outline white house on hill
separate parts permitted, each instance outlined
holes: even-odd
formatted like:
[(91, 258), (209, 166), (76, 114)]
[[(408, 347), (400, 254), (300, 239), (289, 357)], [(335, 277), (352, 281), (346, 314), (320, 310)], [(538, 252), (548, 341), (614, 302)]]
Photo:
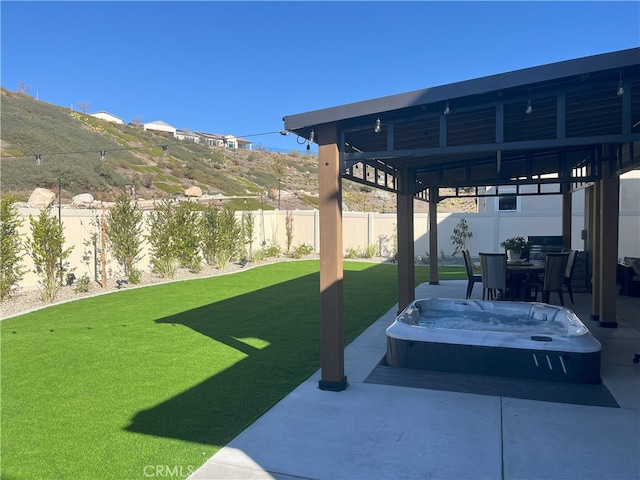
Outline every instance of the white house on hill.
[(118, 124), (124, 124), (124, 120), (120, 118), (105, 111), (101, 111), (90, 114), (90, 116), (107, 121)]
[(200, 143), (201, 140), (199, 135), (195, 133), (191, 132), (187, 130), (177, 130), (175, 134), (176, 138), (180, 140), (188, 141), (196, 143)]
[(231, 135), (227, 135), (199, 132), (195, 133), (200, 137), (202, 142), (209, 146), (224, 147), (238, 149), (238, 148), (252, 150), (252, 142), (242, 138)]
[(176, 128), (160, 120), (155, 121), (146, 123), (143, 124), (143, 130), (153, 131), (154, 133), (168, 137), (176, 137)]

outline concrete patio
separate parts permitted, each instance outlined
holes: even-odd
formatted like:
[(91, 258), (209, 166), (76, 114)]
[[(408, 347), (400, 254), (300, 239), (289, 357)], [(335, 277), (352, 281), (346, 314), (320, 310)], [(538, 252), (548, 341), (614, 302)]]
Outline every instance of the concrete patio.
[[(195, 479), (487, 479), (588, 479), (628, 480), (640, 478), (640, 365), (632, 362), (635, 353), (640, 351), (640, 298), (617, 297), (618, 329), (599, 328), (590, 318), (591, 295), (577, 292), (572, 308), (602, 344), (601, 379), (621, 408), (612, 408), (537, 401), (514, 398), (364, 383), (386, 353), (385, 328), (395, 319), (397, 307), (392, 308), (345, 349), (345, 366), (349, 387), (343, 392), (322, 391), (318, 387), (320, 371), (313, 375), (223, 448), (188, 478)], [(465, 298), (466, 281), (444, 281), (439, 285), (419, 285), (415, 297)], [(480, 298), (482, 289), (477, 286), (472, 298)]]

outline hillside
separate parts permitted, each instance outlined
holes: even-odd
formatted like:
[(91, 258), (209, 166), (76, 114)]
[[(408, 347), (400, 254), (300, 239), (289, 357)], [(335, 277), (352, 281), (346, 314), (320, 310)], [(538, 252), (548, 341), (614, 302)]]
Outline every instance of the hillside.
[[(279, 195), (281, 210), (318, 208), (317, 157), (293, 150), (290, 154), (274, 153), (259, 149), (246, 150), (212, 147), (160, 136), (133, 125), (119, 125), (1, 88), (0, 93), (0, 145), (2, 152), (0, 191), (15, 193), (19, 201), (25, 201), (37, 186), (57, 191), (60, 177), (62, 203), (69, 203), (72, 197), (81, 193), (91, 193), (97, 200), (110, 201), (128, 185), (134, 185), (137, 199), (182, 198), (186, 189), (196, 185), (202, 190), (204, 198), (219, 197), (249, 197), (232, 203), (235, 209), (278, 208)], [(395, 211), (395, 197), (345, 180), (343, 200), (346, 211)], [(476, 205), (468, 199), (442, 201), (438, 209), (442, 211), (473, 211)], [(427, 211), (427, 205), (417, 201), (416, 211)], [(107, 153), (103, 162), (100, 158), (100, 151)], [(40, 166), (36, 161), (36, 154), (41, 156)], [(168, 146), (165, 156), (162, 145)]]
[[(1, 115), (0, 136), (2, 151), (2, 171), (0, 187), (3, 193), (14, 192), (20, 200), (26, 200), (35, 187), (42, 187), (57, 190), (57, 179), (60, 174), (63, 203), (78, 193), (90, 193), (96, 198), (109, 201), (127, 185), (135, 185), (138, 198), (157, 199), (181, 196), (188, 187), (199, 186), (205, 196), (248, 196), (247, 204), (257, 207), (262, 193), (265, 208), (273, 208), (278, 206), (278, 164), (281, 168), (281, 209), (317, 208), (317, 157), (310, 155), (303, 155), (295, 151), (288, 155), (257, 150), (240, 150), (210, 147), (172, 138), (166, 138), (130, 125), (119, 125), (2, 89), (0, 100)], [(105, 161), (99, 160), (102, 149), (106, 152)], [(41, 154), (41, 164), (37, 165), (35, 154)], [(162, 145), (168, 145), (167, 156), (163, 153)]]

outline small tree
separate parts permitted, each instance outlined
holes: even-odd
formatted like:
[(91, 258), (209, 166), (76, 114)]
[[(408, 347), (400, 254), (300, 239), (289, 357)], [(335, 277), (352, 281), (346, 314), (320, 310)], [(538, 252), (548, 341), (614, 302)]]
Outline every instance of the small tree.
[(243, 211), (242, 217), (243, 233), (243, 244), (249, 246), (248, 255), (248, 259), (252, 260), (253, 258), (252, 246), (254, 238), (255, 232), (255, 219), (251, 211)]
[(214, 206), (210, 206), (203, 212), (201, 233), (203, 255), (208, 264), (215, 266), (216, 268), (223, 269), (237, 254), (240, 246), (241, 228), (236, 219), (233, 209), (226, 207), (221, 211)]
[(77, 101), (76, 104), (83, 114), (86, 114), (90, 107), (90, 103), (89, 103), (85, 101)]
[(23, 81), (19, 81), (17, 88), (17, 91), (22, 94), (26, 94), (31, 90), (31, 86), (25, 83), (27, 82)]
[(129, 195), (122, 193), (117, 196), (115, 205), (109, 212), (107, 218), (106, 231), (109, 246), (114, 257), (131, 283), (135, 284), (140, 282), (140, 273), (136, 268), (136, 264), (141, 258), (143, 235), (143, 214), (136, 203), (132, 203)]
[(30, 216), (30, 223), (32, 235), (26, 242), (26, 248), (30, 252), (35, 268), (35, 272), (43, 278), (40, 284), (41, 299), (46, 302), (52, 302), (58, 292), (64, 272), (63, 262), (68, 258), (73, 248), (63, 249), (65, 239), (63, 228), (58, 219), (51, 215), (52, 203), (47, 208), (42, 210), (37, 220)]
[(283, 180), (287, 177), (288, 169), (287, 164), (283, 156), (279, 155), (272, 160), (270, 165), (271, 171), (273, 175), (276, 179), (278, 183), (278, 209), (282, 208), (281, 207), (281, 189)]
[(290, 255), (291, 248), (293, 241), (294, 236), (293, 233), (293, 217), (291, 211), (287, 211), (285, 222), (286, 234), (286, 253)]
[(22, 264), (22, 242), (18, 230), (22, 224), (22, 220), (19, 216), (15, 203), (15, 197), (11, 194), (7, 194), (0, 198), (0, 301), (4, 301), (13, 291), (23, 277), (24, 271)]
[(147, 219), (147, 223), (149, 231), (146, 237), (150, 245), (151, 259), (151, 264), (154, 271), (162, 276), (169, 278), (174, 278), (176, 271), (178, 262), (174, 246), (174, 236), (173, 232), (174, 224), (174, 207), (168, 200), (162, 200), (151, 213)]
[(192, 209), (188, 203), (181, 203), (174, 211), (172, 222), (173, 245), (175, 249), (175, 253), (180, 267), (187, 268), (195, 273), (201, 271), (200, 240), (199, 234), (201, 230), (200, 226), (201, 220), (200, 214)]
[(451, 256), (454, 256), (466, 248), (466, 240), (472, 237), (473, 233), (469, 230), (469, 226), (464, 218), (461, 218), (457, 225), (453, 228), (453, 233), (450, 237), (454, 246), (454, 250)]

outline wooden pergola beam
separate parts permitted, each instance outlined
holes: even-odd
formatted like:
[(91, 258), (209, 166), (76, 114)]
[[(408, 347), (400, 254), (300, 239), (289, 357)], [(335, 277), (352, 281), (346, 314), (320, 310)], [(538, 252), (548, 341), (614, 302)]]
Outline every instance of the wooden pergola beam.
[(344, 390), (347, 386), (344, 364), (344, 333), (343, 305), (342, 200), (341, 163), (337, 144), (338, 140), (336, 125), (323, 125), (318, 127), (319, 195), (320, 251), (320, 290), (321, 312), (321, 379), (318, 387), (323, 390), (338, 391)]

